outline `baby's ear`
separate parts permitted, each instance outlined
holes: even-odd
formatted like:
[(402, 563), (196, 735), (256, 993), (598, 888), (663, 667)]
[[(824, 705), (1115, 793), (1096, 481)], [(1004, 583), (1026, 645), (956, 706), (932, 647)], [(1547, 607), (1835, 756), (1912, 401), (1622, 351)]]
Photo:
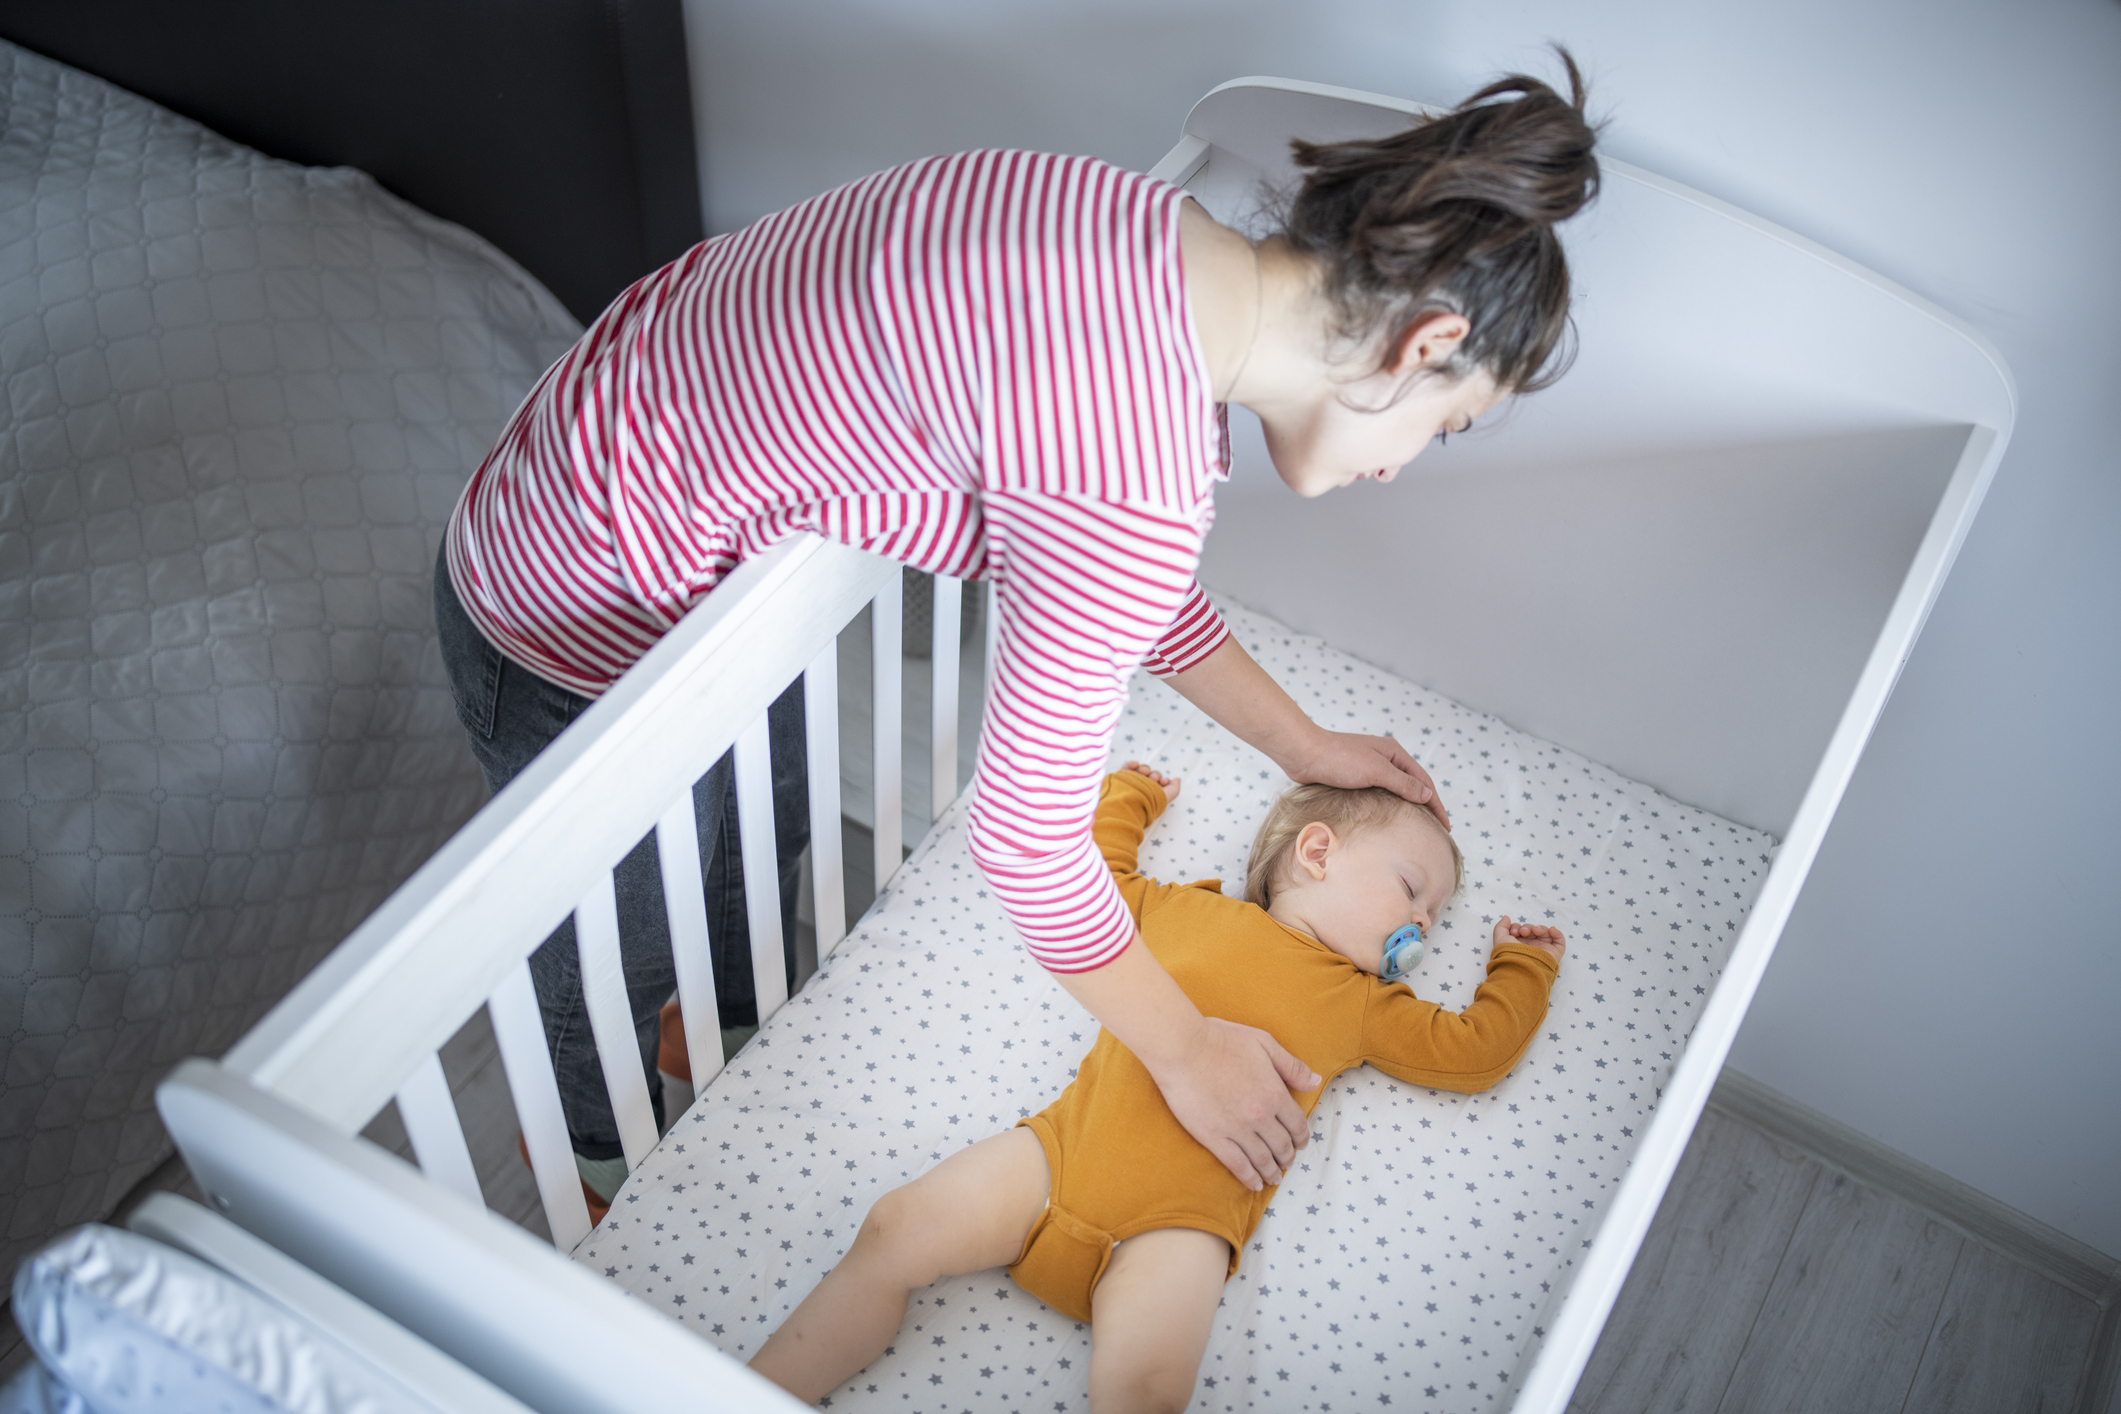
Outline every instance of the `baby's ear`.
[(1323, 880), (1326, 873), (1326, 860), (1336, 842), (1332, 829), (1322, 822), (1314, 821), (1304, 826), (1297, 837), (1292, 855), (1297, 869), (1310, 876), (1314, 881)]

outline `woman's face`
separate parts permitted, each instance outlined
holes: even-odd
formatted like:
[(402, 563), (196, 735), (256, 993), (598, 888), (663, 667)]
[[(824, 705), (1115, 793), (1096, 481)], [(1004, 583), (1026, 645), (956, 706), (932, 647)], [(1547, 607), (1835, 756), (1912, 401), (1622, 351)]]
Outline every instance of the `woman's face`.
[(1502, 394), (1486, 371), (1455, 380), (1443, 374), (1420, 374), (1402, 394), (1406, 373), (1379, 371), (1340, 385), (1337, 393), (1314, 402), (1303, 414), (1262, 420), (1268, 449), (1281, 479), (1297, 494), (1309, 498), (1367, 479), (1389, 482), (1439, 434), (1460, 433), (1502, 400)]

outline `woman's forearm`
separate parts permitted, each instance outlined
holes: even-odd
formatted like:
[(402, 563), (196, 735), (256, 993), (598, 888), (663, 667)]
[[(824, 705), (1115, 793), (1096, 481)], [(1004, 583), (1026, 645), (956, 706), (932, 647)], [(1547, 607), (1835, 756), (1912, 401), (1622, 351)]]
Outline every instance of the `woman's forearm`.
[(1137, 936), (1113, 962), (1091, 971), (1052, 974), (1060, 985), (1155, 1073), (1180, 1062), (1196, 1048), (1198, 1034), (1204, 1023), (1202, 1014)]
[(1302, 761), (1318, 752), (1321, 730), (1283, 689), (1232, 636), (1228, 637), (1201, 662), (1164, 680), (1197, 708), (1289, 772), (1293, 763)]

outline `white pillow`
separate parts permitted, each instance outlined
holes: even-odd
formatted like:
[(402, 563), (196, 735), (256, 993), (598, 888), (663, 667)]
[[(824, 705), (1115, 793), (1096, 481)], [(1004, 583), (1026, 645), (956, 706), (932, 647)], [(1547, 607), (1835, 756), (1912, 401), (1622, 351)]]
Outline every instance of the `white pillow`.
[(35, 1254), (18, 1270), (12, 1291), (15, 1320), (51, 1375), (95, 1414), (157, 1414), (175, 1409), (217, 1414), (377, 1414), (400, 1409), (439, 1414), (433, 1406), (314, 1325), (190, 1255), (134, 1233), (91, 1224), (75, 1230)]

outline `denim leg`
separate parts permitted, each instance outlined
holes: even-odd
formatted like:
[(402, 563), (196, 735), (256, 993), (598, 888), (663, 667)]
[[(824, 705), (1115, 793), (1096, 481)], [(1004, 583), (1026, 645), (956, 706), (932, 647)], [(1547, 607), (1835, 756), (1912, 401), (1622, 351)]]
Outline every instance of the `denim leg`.
[[(440, 642), (458, 712), (490, 789), (496, 793), (589, 706), (591, 700), (554, 685), (511, 662), (481, 634), (464, 609), (448, 577), (445, 558), (437, 556), (435, 603)], [(588, 1159), (620, 1157), (623, 1153), (582, 995), (575, 930), (571, 916), (531, 955), (530, 966), (574, 1149)], [(658, 1119), (662, 1118), (661, 1082), (655, 1068), (659, 1010), (676, 986), (657, 852), (651, 832), (614, 869), (622, 962), (643, 1068)], [(720, 1009), (753, 1010), (740, 867), (736, 869), (732, 759), (726, 754), (693, 788)], [(796, 873), (807, 838), (807, 795), (800, 681), (769, 712), (786, 952), (792, 969)], [(727, 851), (721, 850), (724, 817), (731, 819)]]

